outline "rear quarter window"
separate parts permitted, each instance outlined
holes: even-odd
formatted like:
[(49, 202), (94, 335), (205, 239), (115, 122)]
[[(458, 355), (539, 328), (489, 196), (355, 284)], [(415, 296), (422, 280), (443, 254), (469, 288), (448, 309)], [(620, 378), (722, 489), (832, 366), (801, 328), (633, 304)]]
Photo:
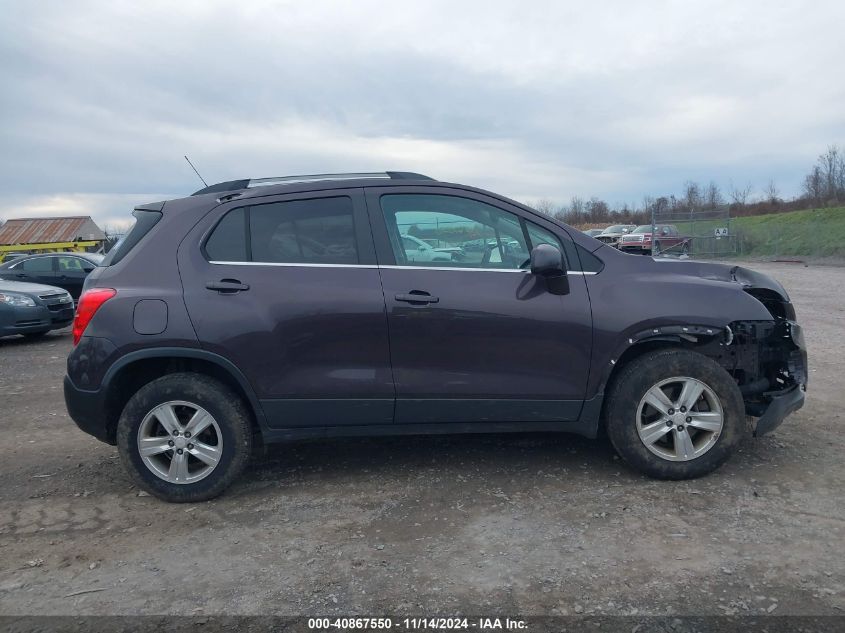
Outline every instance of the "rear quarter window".
[(205, 244), (206, 255), (210, 261), (248, 261), (247, 252), (246, 227), (246, 212), (244, 208), (238, 208), (227, 213), (216, 226)]
[(106, 267), (117, 263), (130, 252), (155, 225), (162, 217), (161, 212), (141, 209), (136, 209), (133, 213), (135, 220), (134, 224), (123, 238), (117, 242), (114, 246), (98, 265)]

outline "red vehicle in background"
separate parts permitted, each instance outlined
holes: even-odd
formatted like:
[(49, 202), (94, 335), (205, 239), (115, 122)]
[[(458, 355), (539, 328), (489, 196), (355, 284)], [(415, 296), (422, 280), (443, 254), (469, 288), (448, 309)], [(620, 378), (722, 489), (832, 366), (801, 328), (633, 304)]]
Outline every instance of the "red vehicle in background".
[(647, 254), (671, 253), (680, 255), (689, 253), (691, 238), (680, 235), (677, 228), (673, 225), (654, 225), (655, 235), (652, 234), (652, 225), (641, 225), (630, 233), (622, 236), (619, 243), (619, 249), (624, 252)]

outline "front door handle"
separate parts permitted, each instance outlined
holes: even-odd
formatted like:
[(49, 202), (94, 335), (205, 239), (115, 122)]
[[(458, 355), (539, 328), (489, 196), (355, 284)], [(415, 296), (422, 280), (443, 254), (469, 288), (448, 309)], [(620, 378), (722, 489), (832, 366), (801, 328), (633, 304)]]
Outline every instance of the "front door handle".
[(234, 279), (223, 279), (216, 282), (206, 282), (206, 288), (210, 290), (214, 290), (222, 294), (231, 294), (243, 291), (249, 290), (249, 285), (242, 283), (238, 280)]
[(414, 304), (431, 304), (439, 302), (439, 298), (431, 295), (429, 293), (422, 291), (415, 290), (408, 293), (395, 294), (395, 301), (406, 302)]

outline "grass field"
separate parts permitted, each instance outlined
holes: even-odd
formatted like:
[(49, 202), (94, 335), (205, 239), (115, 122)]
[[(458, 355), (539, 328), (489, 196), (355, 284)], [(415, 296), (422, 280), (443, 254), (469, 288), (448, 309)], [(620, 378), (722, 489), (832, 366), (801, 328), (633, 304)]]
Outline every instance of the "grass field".
[(693, 257), (736, 257), (769, 259), (781, 257), (840, 260), (845, 261), (845, 207), (834, 207), (755, 216), (732, 218), (729, 222), (729, 230), (734, 239), (718, 238), (714, 237), (714, 230), (719, 227), (728, 227), (728, 220), (697, 220), (691, 223), (680, 220), (665, 220), (677, 226), (680, 233), (693, 237), (691, 253)]
[(736, 218), (731, 221), (731, 229), (737, 236), (737, 254), (741, 256), (761, 257), (784, 256), (831, 258), (845, 258), (845, 207), (815, 209), (768, 215)]

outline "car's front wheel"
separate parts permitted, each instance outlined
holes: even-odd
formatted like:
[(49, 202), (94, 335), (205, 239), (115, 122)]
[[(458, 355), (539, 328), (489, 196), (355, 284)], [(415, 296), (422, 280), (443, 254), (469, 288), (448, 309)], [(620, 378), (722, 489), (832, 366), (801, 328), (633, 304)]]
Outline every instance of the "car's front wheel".
[(713, 471), (730, 457), (746, 431), (743, 400), (736, 382), (719, 364), (707, 357), (692, 351), (680, 349), (667, 349), (643, 355), (622, 368), (612, 384), (605, 410), (605, 420), (609, 437), (617, 451), (629, 464), (651, 476), (664, 479), (685, 479), (698, 477)]
[(220, 494), (237, 478), (247, 465), (251, 453), (253, 436), (248, 412), (241, 399), (225, 385), (207, 376), (191, 373), (176, 373), (163, 376), (147, 384), (131, 397), (124, 409), (117, 426), (117, 442), (123, 463), (135, 482), (142, 488), (157, 497), (170, 502), (195, 502), (210, 499)]

